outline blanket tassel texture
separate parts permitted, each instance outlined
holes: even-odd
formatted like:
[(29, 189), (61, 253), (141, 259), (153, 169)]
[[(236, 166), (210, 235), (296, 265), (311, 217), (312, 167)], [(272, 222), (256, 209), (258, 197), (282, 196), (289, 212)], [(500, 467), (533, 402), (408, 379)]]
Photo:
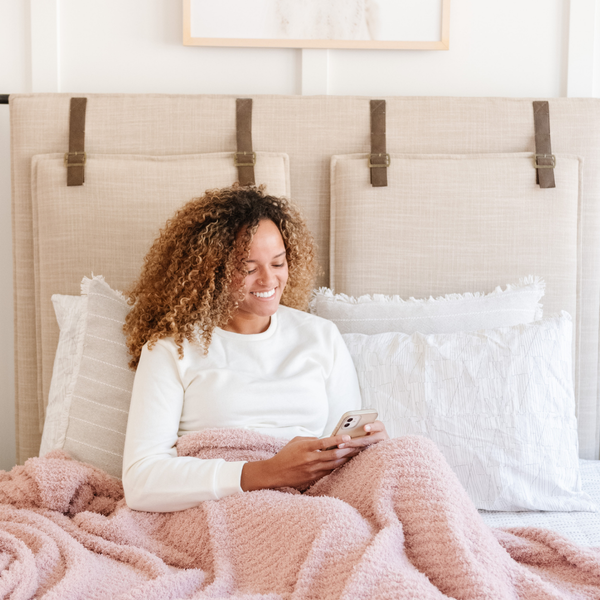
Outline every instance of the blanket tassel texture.
[[(73, 460), (57, 451), (0, 474), (0, 599), (99, 599), (114, 598), (134, 600), (217, 599), (257, 600), (410, 599), (600, 599), (600, 549), (581, 548), (551, 531), (532, 528), (493, 530), (486, 526), (436, 447), (423, 437), (407, 437), (383, 442), (367, 450), (302, 494), (294, 490), (266, 490), (236, 495), (176, 513), (135, 512), (126, 507), (120, 482), (99, 470)], [(219, 455), (227, 460), (268, 458), (282, 447), (283, 441), (242, 430), (210, 430), (180, 438), (178, 454), (209, 458)]]

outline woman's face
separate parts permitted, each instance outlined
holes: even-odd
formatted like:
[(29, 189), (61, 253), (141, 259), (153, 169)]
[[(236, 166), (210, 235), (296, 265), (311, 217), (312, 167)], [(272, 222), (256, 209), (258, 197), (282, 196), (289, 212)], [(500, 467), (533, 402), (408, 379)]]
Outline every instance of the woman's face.
[(262, 331), (269, 327), (270, 317), (276, 312), (288, 278), (288, 269), (285, 246), (280, 232), (277, 226), (270, 220), (265, 219), (260, 221), (252, 241), (248, 258), (246, 262), (247, 274), (242, 289), (244, 296), (238, 306), (238, 310), (232, 324), (237, 329), (249, 329), (240, 326), (254, 324), (250, 328)]

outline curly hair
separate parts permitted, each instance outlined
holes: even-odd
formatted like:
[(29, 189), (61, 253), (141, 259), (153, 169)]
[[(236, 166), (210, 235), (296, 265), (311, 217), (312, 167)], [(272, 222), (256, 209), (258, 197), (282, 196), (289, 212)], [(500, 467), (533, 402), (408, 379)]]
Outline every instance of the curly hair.
[(253, 237), (261, 220), (269, 219), (279, 228), (285, 247), (289, 273), (281, 304), (306, 311), (316, 271), (315, 250), (313, 239), (298, 209), (286, 199), (267, 195), (262, 188), (235, 186), (207, 191), (203, 197), (193, 199), (182, 207), (167, 222), (145, 257), (140, 276), (127, 293), (129, 304), (134, 305), (126, 318), (124, 329), (131, 358), (129, 365), (133, 370), (137, 367), (143, 346), (147, 342), (151, 349), (160, 338), (172, 337), (177, 345), (179, 358), (183, 358), (183, 341), (199, 342), (207, 353), (214, 328), (227, 325), (236, 312), (243, 292), (235, 293), (235, 283), (247, 275), (245, 261), (248, 257)]

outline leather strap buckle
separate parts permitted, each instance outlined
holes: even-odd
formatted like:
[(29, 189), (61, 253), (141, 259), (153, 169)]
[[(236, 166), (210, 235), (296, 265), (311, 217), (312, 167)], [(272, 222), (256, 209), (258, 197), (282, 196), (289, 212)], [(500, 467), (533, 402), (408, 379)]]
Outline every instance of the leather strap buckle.
[[(535, 154), (534, 165), (536, 169), (552, 169), (556, 167), (556, 160), (555, 155), (551, 154)], [(551, 160), (551, 164), (540, 164), (538, 160)]]
[[(87, 158), (85, 150), (82, 152), (69, 152), (65, 153), (64, 158), (64, 164), (67, 168), (72, 167), (81, 167), (86, 165)], [(82, 162), (70, 162), (70, 157), (82, 157)]]
[[(373, 154), (373, 153), (369, 155), (368, 164), (369, 168), (386, 168), (390, 166), (391, 160), (389, 153), (381, 153)], [(378, 158), (385, 157), (385, 163), (373, 163), (373, 159), (374, 157)]]
[[(256, 152), (239, 151), (234, 154), (234, 165), (237, 167), (251, 167), (255, 166), (256, 162)], [(239, 155), (243, 156), (243, 161), (247, 157), (251, 157), (251, 162), (240, 162)]]

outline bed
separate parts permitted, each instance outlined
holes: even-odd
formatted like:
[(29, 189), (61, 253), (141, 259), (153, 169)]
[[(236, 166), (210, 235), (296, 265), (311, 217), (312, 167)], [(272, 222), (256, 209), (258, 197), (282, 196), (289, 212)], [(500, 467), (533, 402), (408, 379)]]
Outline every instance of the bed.
[[(600, 441), (599, 357), (600, 321), (600, 101), (587, 99), (537, 99), (302, 97), (256, 96), (250, 102), (227, 96), (85, 95), (85, 111), (77, 113), (70, 94), (11, 95), (11, 128), (18, 463), (56, 449), (118, 478), (132, 374), (119, 367), (126, 358), (107, 349), (117, 344), (127, 305), (117, 291), (129, 287), (160, 224), (182, 203), (210, 188), (227, 186), (249, 174), (270, 193), (291, 196), (300, 206), (317, 241), (321, 271), (311, 310), (337, 323), (354, 355), (364, 395), (394, 422), (394, 434), (420, 433), (434, 438), (457, 473), (473, 462), (470, 446), (486, 447), (477, 457), (478, 471), (462, 480), (490, 528), (547, 528), (584, 547), (600, 546)], [(492, 348), (522, 346), (525, 335), (553, 340), (554, 346), (525, 360), (532, 372), (518, 372), (512, 384), (522, 406), (536, 406), (505, 417), (502, 407), (481, 411), (477, 441), (464, 444), (465, 416), (475, 397), (467, 391), (461, 415), (432, 402), (425, 413), (415, 398), (445, 395), (456, 368), (463, 382), (467, 363), (451, 364), (455, 344), (482, 346), (478, 365), (499, 365)], [(506, 462), (510, 453), (521, 475), (507, 486), (521, 491), (510, 496), (483, 493), (505, 476), (501, 470), (490, 476), (492, 462)], [(423, 375), (400, 389), (389, 377), (390, 366), (410, 360), (410, 374), (421, 364)], [(487, 403), (500, 377), (487, 372), (468, 388), (484, 390)], [(198, 573), (172, 597), (204, 597)], [(540, 432), (514, 450), (512, 431), (527, 422), (525, 436)], [(403, 355), (390, 353), (398, 332), (411, 337)], [(398, 412), (394, 399), (409, 394), (415, 413)], [(550, 315), (556, 315), (554, 329), (535, 330)], [(549, 120), (536, 122), (539, 105), (549, 111)], [(545, 407), (549, 397), (561, 399), (556, 410)], [(435, 349), (435, 365), (423, 349), (425, 344)], [(146, 597), (167, 597), (164, 589), (155, 589)], [(532, 500), (533, 481), (541, 481), (537, 497)], [(490, 434), (499, 452), (488, 454)], [(312, 597), (298, 588), (290, 597)], [(334, 597), (359, 597), (346, 590)], [(525, 305), (511, 303), (520, 293)], [(545, 390), (533, 398), (531, 389)]]

